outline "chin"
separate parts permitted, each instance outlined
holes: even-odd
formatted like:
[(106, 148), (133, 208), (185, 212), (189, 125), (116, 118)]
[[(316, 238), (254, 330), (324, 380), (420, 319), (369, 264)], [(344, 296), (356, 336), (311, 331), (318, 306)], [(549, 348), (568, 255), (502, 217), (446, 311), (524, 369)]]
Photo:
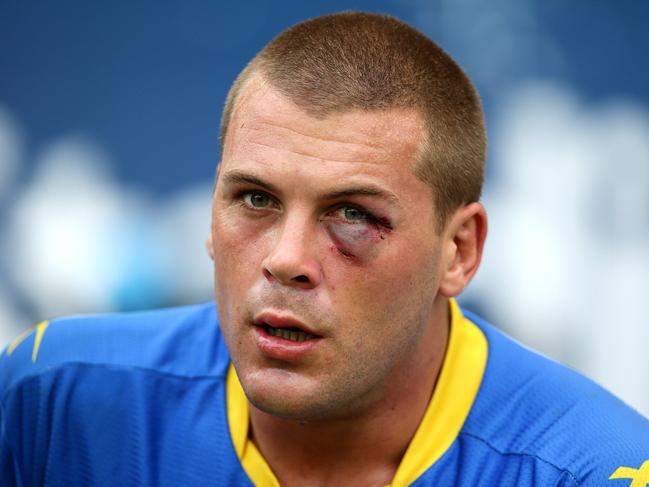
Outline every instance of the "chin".
[(254, 407), (268, 414), (286, 419), (302, 421), (310, 421), (330, 418), (338, 415), (341, 404), (321, 387), (319, 387), (310, 380), (295, 373), (280, 370), (276, 370), (269, 374), (276, 377), (269, 377), (268, 370), (259, 374), (255, 373), (241, 380), (242, 385), (248, 399)]
[(310, 405), (303, 401), (286, 401), (286, 398), (277, 397), (273, 398), (267, 396), (261, 397), (247, 397), (253, 406), (257, 409), (267, 414), (277, 417), (289, 420), (302, 421), (306, 421), (316, 419)]

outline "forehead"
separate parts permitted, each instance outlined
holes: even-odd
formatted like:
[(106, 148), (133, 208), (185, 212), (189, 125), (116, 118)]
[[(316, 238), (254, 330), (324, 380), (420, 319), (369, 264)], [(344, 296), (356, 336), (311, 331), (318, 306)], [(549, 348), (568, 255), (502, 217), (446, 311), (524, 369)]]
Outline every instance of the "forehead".
[(276, 163), (299, 159), (303, 163), (313, 160), (332, 163), (386, 166), (382, 169), (411, 169), (418, 159), (423, 142), (424, 126), (423, 119), (416, 109), (390, 109), (378, 111), (351, 110), (319, 117), (306, 112), (257, 76), (250, 80), (243, 89), (235, 104), (223, 148), (223, 161), (233, 160), (239, 162), (262, 155), (274, 157)]

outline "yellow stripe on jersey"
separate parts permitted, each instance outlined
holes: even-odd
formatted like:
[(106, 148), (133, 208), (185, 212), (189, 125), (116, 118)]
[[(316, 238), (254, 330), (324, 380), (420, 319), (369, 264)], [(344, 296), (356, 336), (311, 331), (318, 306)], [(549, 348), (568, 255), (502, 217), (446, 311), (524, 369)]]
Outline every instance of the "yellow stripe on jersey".
[(11, 355), (20, 344), (35, 330), (35, 326), (32, 326), (18, 335), (10, 344), (7, 349), (7, 355)]
[(610, 476), (608, 480), (624, 479), (632, 481), (629, 487), (644, 487), (649, 485), (649, 460), (647, 460), (637, 469), (621, 466)]
[[(451, 319), (449, 339), (447, 350), (434, 393), (420, 424), (400, 464), (390, 485), (394, 487), (402, 487), (412, 483), (435, 463), (448, 449), (456, 438), (470, 411), (479, 389), (487, 362), (488, 347), (486, 338), (478, 327), (463, 316), (455, 300), (451, 299), (449, 303)], [(233, 366), (229, 366), (226, 390), (228, 421), (231, 435), (235, 449), (244, 469), (256, 487), (279, 487), (279, 483), (269, 466), (252, 441), (248, 439), (249, 419), (248, 403)]]
[(36, 361), (41, 344), (43, 336), (45, 331), (49, 325), (49, 321), (43, 321), (36, 326), (36, 334), (33, 347), (32, 354), (32, 362), (35, 363)]
[(231, 363), (227, 374), (226, 391), (227, 413), (230, 432), (235, 450), (247, 474), (255, 486), (274, 487), (280, 487), (279, 483), (269, 466), (253, 442), (248, 439), (249, 421), (249, 408), (247, 399), (234, 369)]
[(43, 321), (31, 327), (24, 331), (15, 338), (10, 344), (7, 348), (7, 355), (10, 356), (16, 349), (20, 345), (36, 330), (36, 336), (34, 346), (32, 353), (32, 361), (35, 362), (42, 339), (42, 336), (49, 323), (48, 321)]
[(401, 487), (412, 483), (427, 470), (446, 452), (458, 435), (470, 411), (478, 392), (487, 363), (488, 347), (486, 337), (476, 325), (464, 317), (456, 301), (451, 298), (450, 303), (451, 319), (450, 336), (446, 354), (433, 396), (418, 428), (398, 468), (391, 485)]

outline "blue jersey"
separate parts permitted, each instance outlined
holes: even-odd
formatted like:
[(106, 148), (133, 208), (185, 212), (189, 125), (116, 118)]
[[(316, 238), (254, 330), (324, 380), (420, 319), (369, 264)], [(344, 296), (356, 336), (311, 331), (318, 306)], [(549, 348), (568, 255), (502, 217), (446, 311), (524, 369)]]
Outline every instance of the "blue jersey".
[[(157, 311), (55, 320), (42, 323), (8, 347), (0, 360), (0, 484), (4, 486), (140, 486), (253, 485), (250, 477), (244, 468), (233, 427), (232, 411), (230, 359), (218, 327), (214, 304)], [(515, 343), (476, 316), (466, 313), (467, 321), (484, 339), (487, 352), (475, 388), (457, 429), (447, 443), (436, 441), (436, 428), (421, 427), (411, 445), (444, 445), (434, 456), (423, 456), (423, 468), (406, 483), (441, 486), (557, 486), (562, 485), (645, 486), (649, 480), (649, 422), (609, 393), (582, 376)], [(464, 362), (444, 363), (442, 374), (461, 391)], [(429, 412), (448, 410), (436, 388)]]

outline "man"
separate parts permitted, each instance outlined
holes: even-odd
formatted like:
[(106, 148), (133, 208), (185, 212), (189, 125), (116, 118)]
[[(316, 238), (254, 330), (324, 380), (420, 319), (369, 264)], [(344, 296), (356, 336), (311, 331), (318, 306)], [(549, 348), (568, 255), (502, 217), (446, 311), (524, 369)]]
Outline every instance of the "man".
[(216, 304), (154, 312), (46, 321), (6, 349), (0, 371), (2, 427), (0, 441), (3, 485), (321, 485), (647, 485), (649, 475), (649, 424), (645, 419), (590, 381), (517, 345), (477, 317), (461, 311), (453, 298), (463, 290), (479, 267), (488, 219), (479, 201), (485, 155), (484, 123), (478, 96), (461, 69), (430, 40), (392, 17), (348, 12), (319, 18), (294, 26), (266, 46), (238, 77), (227, 99), (222, 122), (222, 156), (217, 175), (208, 250), (214, 262)]

